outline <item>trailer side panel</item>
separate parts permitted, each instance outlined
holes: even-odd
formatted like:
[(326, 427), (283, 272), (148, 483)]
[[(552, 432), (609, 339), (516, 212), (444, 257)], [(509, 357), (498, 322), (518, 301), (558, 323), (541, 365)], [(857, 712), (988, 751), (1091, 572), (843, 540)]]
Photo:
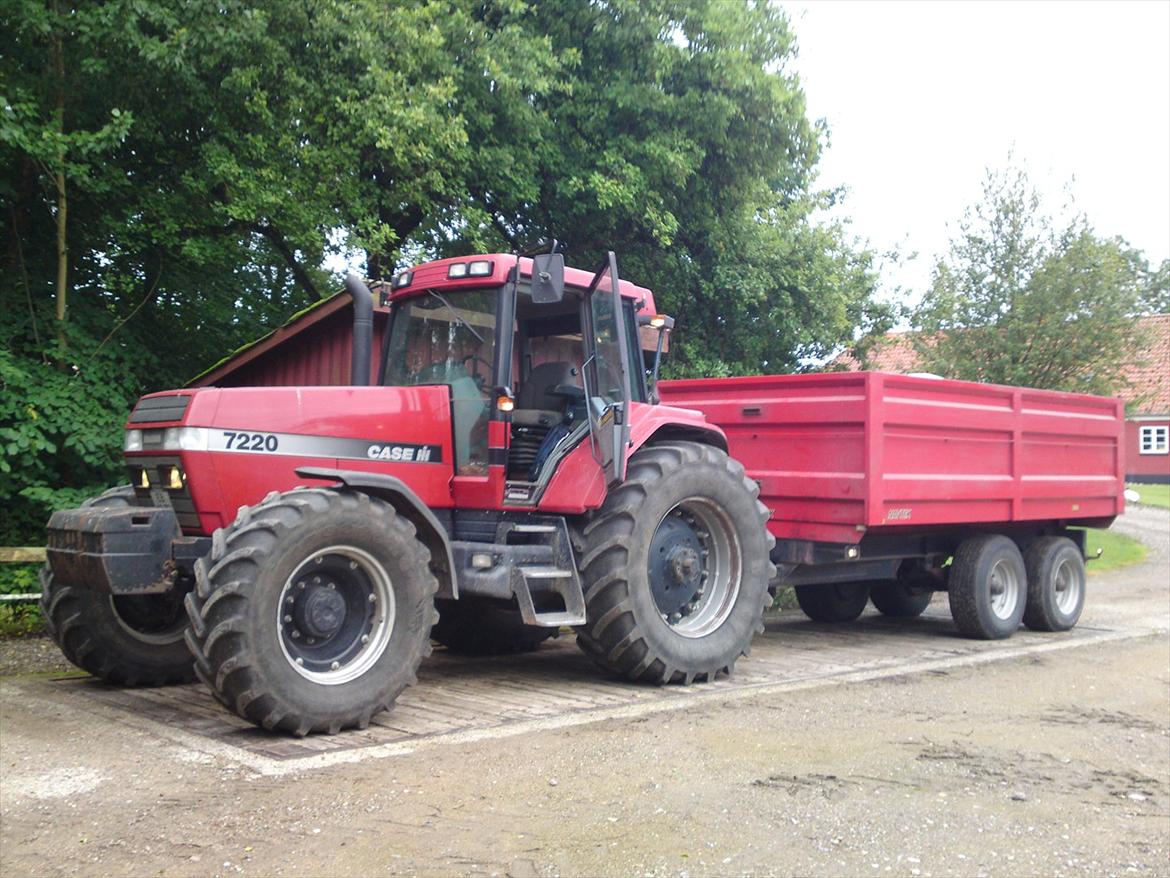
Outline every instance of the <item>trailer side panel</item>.
[(1118, 399), (871, 372), (676, 381), (660, 383), (661, 398), (668, 404), (698, 409), (727, 433), (731, 453), (761, 485), (761, 499), (772, 511), (769, 528), (778, 538), (855, 543), (866, 533), (944, 526), (1037, 522), (1105, 524), (1124, 509), (1123, 406)]

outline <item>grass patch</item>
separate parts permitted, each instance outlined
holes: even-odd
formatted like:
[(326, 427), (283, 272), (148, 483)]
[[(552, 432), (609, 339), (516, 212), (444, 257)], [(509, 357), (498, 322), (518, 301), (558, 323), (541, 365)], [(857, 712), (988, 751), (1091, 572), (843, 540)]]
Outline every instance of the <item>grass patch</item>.
[(1140, 496), (1139, 504), (1170, 508), (1170, 484), (1127, 484), (1126, 488), (1137, 492)]
[[(39, 606), (35, 603), (2, 603), (0, 607), (0, 636), (22, 636), (41, 633), (45, 628)], [(11, 594), (40, 593), (38, 575), (39, 564), (0, 563), (0, 594)]]
[(1147, 548), (1139, 542), (1118, 532), (1103, 530), (1087, 529), (1087, 556), (1093, 559), (1099, 548), (1104, 551), (1099, 559), (1092, 560), (1087, 566), (1090, 573), (1097, 573), (1119, 569), (1142, 562), (1147, 556)]

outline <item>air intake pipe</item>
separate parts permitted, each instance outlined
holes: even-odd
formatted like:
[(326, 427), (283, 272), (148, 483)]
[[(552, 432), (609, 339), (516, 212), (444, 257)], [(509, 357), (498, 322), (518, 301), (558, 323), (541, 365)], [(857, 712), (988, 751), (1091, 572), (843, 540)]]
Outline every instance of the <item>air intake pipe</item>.
[(370, 291), (360, 278), (351, 273), (346, 276), (345, 287), (353, 301), (354, 314), (353, 323), (351, 370), (351, 386), (365, 386), (369, 384), (373, 328), (373, 297)]

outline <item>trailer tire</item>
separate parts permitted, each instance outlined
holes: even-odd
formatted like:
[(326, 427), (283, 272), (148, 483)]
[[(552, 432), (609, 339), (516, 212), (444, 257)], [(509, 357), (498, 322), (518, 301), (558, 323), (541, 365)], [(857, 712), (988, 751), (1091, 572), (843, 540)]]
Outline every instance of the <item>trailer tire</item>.
[(948, 586), (948, 597), (952, 617), (960, 631), (966, 636), (981, 639), (1006, 639), (1019, 628), (1025, 610), (1026, 592), (1026, 574), (1024, 561), (1016, 544), (1006, 536), (989, 534), (972, 537), (961, 543), (954, 555)]
[(758, 485), (745, 477), (743, 466), (719, 449), (693, 442), (680, 441), (646, 446), (630, 457), (626, 481), (611, 489), (603, 505), (574, 529), (574, 544), (585, 594), (587, 622), (577, 629), (579, 647), (601, 667), (630, 680), (658, 684), (712, 681), (721, 673), (730, 674), (737, 659), (748, 652), (753, 634), (763, 631), (762, 613), (771, 603), (768, 587), (775, 570), (768, 557), (775, 541), (765, 527), (770, 513), (758, 500)]
[(916, 587), (913, 583), (902, 579), (897, 580), (875, 582), (870, 589), (869, 598), (877, 610), (883, 615), (894, 618), (912, 618), (920, 616), (930, 606), (934, 592)]
[(517, 610), (499, 606), (490, 601), (477, 600), (473, 598), (462, 598), (458, 600), (442, 599), (436, 602), (440, 618), (431, 630), (431, 638), (447, 648), (452, 653), (464, 655), (501, 655), (527, 653), (538, 649), (545, 641), (558, 635), (560, 629), (525, 624)]
[(196, 562), (196, 587), (186, 600), (191, 624), (187, 637), (198, 676), (225, 706), (256, 725), (302, 736), (314, 731), (332, 734), (349, 727), (365, 728), (375, 714), (390, 708), (400, 693), (415, 681), (420, 660), (431, 652), (429, 633), (437, 617), (433, 601), (438, 584), (430, 569), (431, 554), (417, 537), (414, 525), (383, 501), (358, 491), (300, 488), (282, 494), (273, 492), (258, 505), (242, 508), (234, 523), (215, 532), (210, 555)]
[(1066, 537), (1048, 536), (1037, 540), (1029, 546), (1025, 556), (1025, 565), (1027, 577), (1027, 597), (1023, 620), (1028, 629), (1047, 632), (1066, 631), (1075, 626), (1083, 610), (1086, 588), (1086, 571), (1082, 553), (1075, 543)]
[(796, 597), (801, 610), (813, 621), (828, 623), (850, 622), (856, 620), (864, 610), (870, 595), (870, 582), (864, 581), (802, 586), (795, 587)]
[[(48, 632), (70, 662), (109, 684), (123, 686), (157, 686), (194, 681), (195, 677), (192, 659), (184, 642), (186, 623), (180, 596), (162, 595), (113, 596), (57, 581), (49, 565), (45, 563), (39, 573), (41, 589), (40, 606)], [(105, 506), (129, 507), (134, 496), (131, 486), (119, 486), (84, 502), (82, 507)]]

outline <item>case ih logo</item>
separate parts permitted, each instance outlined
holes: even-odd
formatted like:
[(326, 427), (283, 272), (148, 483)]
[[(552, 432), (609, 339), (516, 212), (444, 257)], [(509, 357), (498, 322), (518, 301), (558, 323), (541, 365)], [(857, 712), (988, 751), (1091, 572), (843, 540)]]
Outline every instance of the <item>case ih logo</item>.
[(421, 463), (439, 461), (441, 454), (440, 446), (424, 445), (393, 445), (371, 444), (367, 451), (367, 457), (372, 460)]

